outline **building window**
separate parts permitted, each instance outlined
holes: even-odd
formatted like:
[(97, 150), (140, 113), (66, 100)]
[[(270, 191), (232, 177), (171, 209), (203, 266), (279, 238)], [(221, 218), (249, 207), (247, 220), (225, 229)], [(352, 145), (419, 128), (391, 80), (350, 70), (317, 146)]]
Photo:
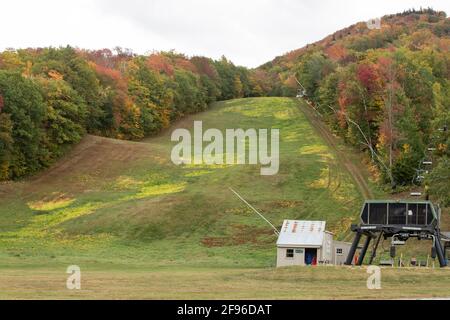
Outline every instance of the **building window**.
[(287, 249), (286, 252), (286, 258), (293, 258), (294, 256), (294, 249)]
[(343, 255), (343, 249), (341, 248), (337, 248), (336, 250), (336, 254), (339, 255)]

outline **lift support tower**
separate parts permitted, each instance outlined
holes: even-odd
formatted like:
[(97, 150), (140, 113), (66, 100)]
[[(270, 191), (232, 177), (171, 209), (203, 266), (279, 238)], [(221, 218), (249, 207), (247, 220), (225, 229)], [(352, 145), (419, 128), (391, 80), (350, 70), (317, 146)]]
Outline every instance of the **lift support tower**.
[(386, 239), (391, 238), (391, 257), (395, 258), (395, 246), (402, 245), (410, 238), (414, 238), (432, 240), (432, 258), (437, 257), (441, 267), (447, 267), (446, 251), (442, 244), (442, 240), (446, 241), (445, 248), (447, 248), (450, 240), (446, 233), (441, 233), (439, 226), (439, 208), (437, 208), (429, 201), (366, 201), (361, 211), (361, 221), (359, 225), (352, 225), (352, 231), (356, 233), (355, 237), (350, 250), (345, 265), (351, 265), (360, 241), (363, 236), (366, 236), (356, 265), (362, 265), (372, 239), (374, 243), (369, 262), (371, 264), (376, 256), (376, 252), (379, 244), (382, 238)]

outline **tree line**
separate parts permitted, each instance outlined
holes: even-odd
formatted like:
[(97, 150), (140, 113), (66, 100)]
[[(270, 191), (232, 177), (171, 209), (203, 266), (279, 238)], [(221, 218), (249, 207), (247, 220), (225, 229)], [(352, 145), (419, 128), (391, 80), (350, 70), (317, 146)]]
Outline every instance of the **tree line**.
[(260, 77), (258, 72), (237, 66), (224, 57), (218, 61), (198, 56), (189, 58), (176, 52), (159, 52), (144, 56), (123, 49), (90, 51), (66, 47), (16, 50), (11, 49), (0, 53), (0, 180), (13, 179), (27, 175), (49, 165), (64, 153), (68, 147), (77, 142), (87, 133), (121, 139), (137, 140), (156, 133), (184, 115), (205, 110), (212, 101), (264, 95), (267, 80)]
[(380, 30), (370, 30), (364, 23), (356, 24), (317, 43), (287, 54), (261, 67), (269, 73), (278, 74), (280, 80), (277, 85), (288, 95), (304, 94), (323, 117), (336, 134), (342, 137), (349, 143), (365, 151), (375, 164), (373, 168), (379, 180), (397, 189), (414, 184), (425, 184), (428, 191), (446, 205), (450, 205), (450, 136), (447, 128), (450, 123), (450, 21), (443, 12), (435, 12), (431, 8), (383, 17)]
[[(122, 139), (137, 140), (156, 133), (185, 115), (205, 110), (213, 101), (256, 96), (294, 96), (304, 93), (334, 131), (348, 142), (366, 152), (373, 161), (375, 174), (380, 181), (395, 187), (420, 183), (423, 176), (430, 193), (436, 196), (445, 204), (450, 205), (450, 138), (448, 128), (450, 121), (450, 22), (445, 13), (426, 8), (382, 17), (382, 28), (370, 30), (365, 23), (359, 23), (337, 32), (318, 42), (288, 53), (252, 70), (237, 66), (225, 58), (214, 60), (204, 57), (190, 57), (174, 52), (158, 52), (148, 55), (136, 55), (124, 49), (89, 51), (69, 47), (16, 50), (6, 50), (0, 54), (0, 180), (14, 179), (34, 172), (50, 164), (87, 133)], [(425, 166), (424, 162), (432, 162), (432, 166)]]

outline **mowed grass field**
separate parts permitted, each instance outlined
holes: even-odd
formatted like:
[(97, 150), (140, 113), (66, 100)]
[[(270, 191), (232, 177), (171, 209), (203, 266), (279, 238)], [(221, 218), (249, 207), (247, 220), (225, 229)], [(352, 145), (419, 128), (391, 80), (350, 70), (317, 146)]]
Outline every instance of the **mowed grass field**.
[[(299, 108), (297, 101), (285, 98), (256, 98), (216, 103), (206, 112), (188, 117), (156, 137), (140, 142), (131, 142), (88, 136), (67, 155), (47, 171), (29, 179), (0, 185), (0, 298), (115, 298), (200, 298), (353, 298), (443, 296), (450, 295), (450, 275), (447, 270), (387, 270), (383, 286), (392, 290), (373, 292), (366, 289), (367, 274), (364, 269), (332, 268), (310, 268), (274, 269), (276, 257), (276, 238), (269, 226), (237, 199), (227, 188), (233, 187), (279, 228), (284, 219), (318, 219), (327, 221), (327, 228), (342, 240), (352, 240), (348, 228), (357, 219), (363, 198), (349, 173), (340, 166), (335, 155), (316, 133)], [(280, 170), (277, 176), (260, 176), (260, 166), (238, 165), (192, 165), (176, 166), (169, 160), (174, 143), (169, 139), (174, 128), (192, 129), (195, 120), (202, 120), (204, 129), (215, 128), (223, 131), (228, 128), (280, 128)], [(82, 271), (82, 290), (76, 292), (65, 289), (66, 269), (70, 265), (79, 265)]]
[(241, 299), (249, 300), (258, 299), (300, 299), (304, 300), (321, 299), (331, 300), (346, 299), (404, 299), (449, 298), (450, 279), (448, 270), (428, 269), (381, 269), (381, 290), (367, 290), (367, 268), (327, 267), (297, 267), (277, 269), (267, 268), (246, 269), (238, 268), (206, 268), (202, 267), (190, 268), (181, 267), (174, 268), (130, 267), (104, 266), (99, 268), (87, 267), (81, 270), (81, 290), (66, 290), (66, 274), (62, 268), (2, 269), (0, 276), (0, 290), (2, 299), (156, 299), (203, 299), (220, 300)]

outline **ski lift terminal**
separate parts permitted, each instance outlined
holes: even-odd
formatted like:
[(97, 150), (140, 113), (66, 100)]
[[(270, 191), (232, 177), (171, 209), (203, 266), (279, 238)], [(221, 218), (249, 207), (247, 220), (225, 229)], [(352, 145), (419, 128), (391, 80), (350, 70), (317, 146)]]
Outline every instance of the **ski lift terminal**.
[(441, 267), (447, 267), (446, 253), (442, 241), (445, 237), (441, 234), (439, 226), (439, 215), (440, 209), (434, 206), (432, 202), (428, 201), (417, 201), (373, 200), (365, 202), (360, 215), (360, 225), (352, 225), (351, 229), (356, 234), (350, 250), (345, 264), (351, 265), (362, 236), (366, 237), (365, 241), (358, 258), (357, 265), (362, 265), (371, 241), (376, 241), (369, 260), (369, 264), (373, 263), (381, 236), (385, 239), (392, 238), (391, 257), (395, 257), (395, 246), (404, 244), (409, 238), (427, 239), (433, 241), (432, 248), (438, 259)]

